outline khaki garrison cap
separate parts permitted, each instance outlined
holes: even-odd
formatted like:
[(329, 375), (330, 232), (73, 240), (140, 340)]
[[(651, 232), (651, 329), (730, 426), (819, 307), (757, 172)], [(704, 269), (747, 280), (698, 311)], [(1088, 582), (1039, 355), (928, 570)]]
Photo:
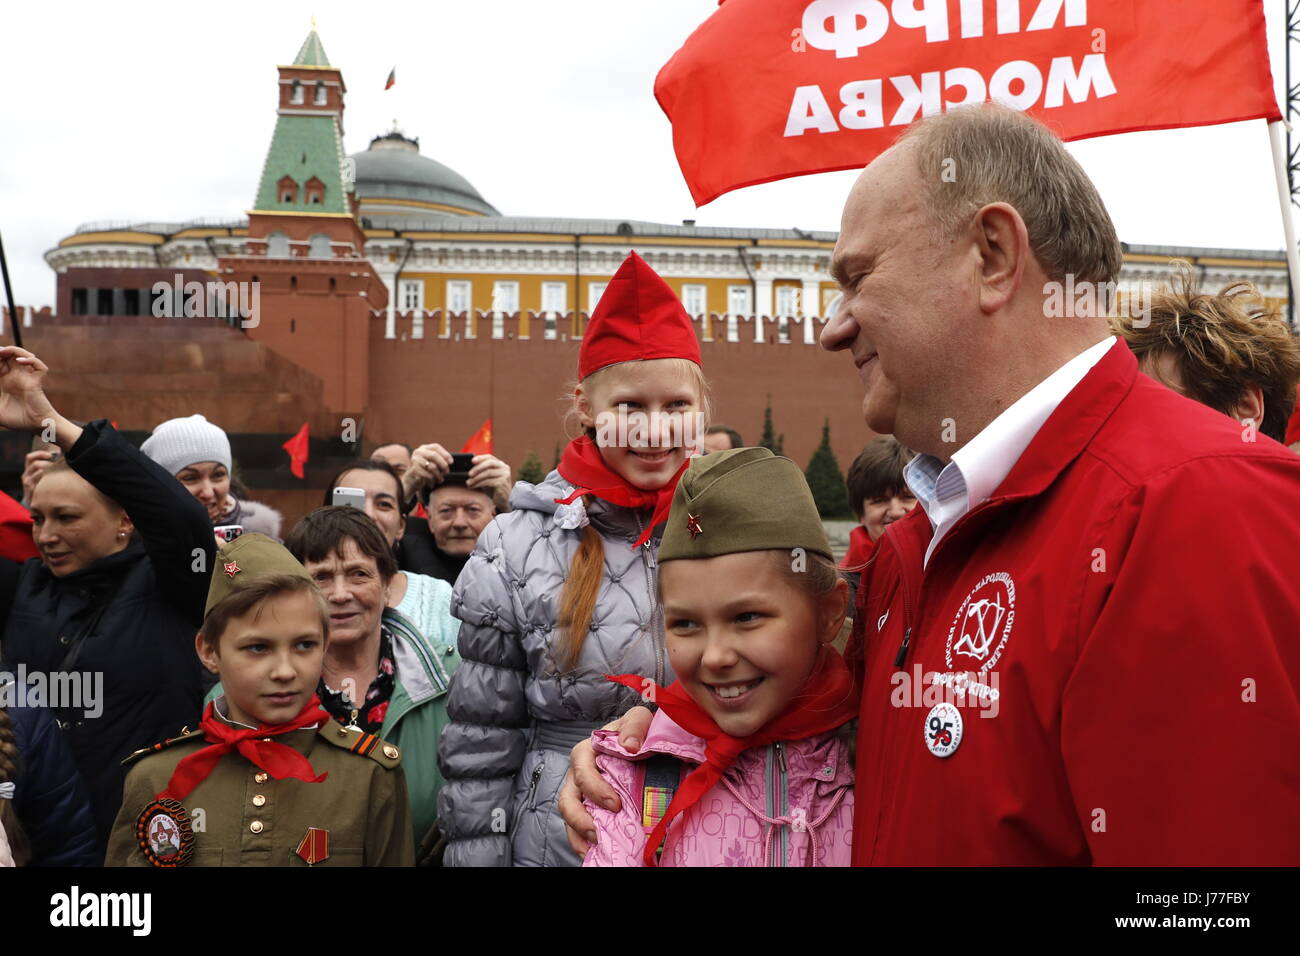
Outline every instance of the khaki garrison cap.
[(212, 608), (244, 583), (253, 579), (276, 574), (291, 575), (311, 581), (307, 571), (284, 546), (263, 534), (249, 532), (220, 548), (217, 552), (204, 614), (205, 618)]
[(833, 558), (832, 551), (806, 479), (796, 464), (788, 458), (775, 456), (769, 449), (757, 447), (735, 449), (692, 458), (677, 486), (657, 560), (699, 559), (759, 550), (791, 550), (799, 548)]

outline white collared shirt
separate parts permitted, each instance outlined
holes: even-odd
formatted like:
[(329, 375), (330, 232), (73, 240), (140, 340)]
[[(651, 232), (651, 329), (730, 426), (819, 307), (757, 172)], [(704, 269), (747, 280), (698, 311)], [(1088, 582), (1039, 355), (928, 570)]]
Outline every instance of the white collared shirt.
[(1051, 414), (1118, 340), (1113, 335), (1087, 349), (1067, 362), (1002, 412), (945, 463), (931, 455), (919, 454), (904, 469), (904, 478), (931, 522), (933, 534), (923, 561), (926, 567), (937, 544), (962, 516), (988, 499), (1006, 477)]

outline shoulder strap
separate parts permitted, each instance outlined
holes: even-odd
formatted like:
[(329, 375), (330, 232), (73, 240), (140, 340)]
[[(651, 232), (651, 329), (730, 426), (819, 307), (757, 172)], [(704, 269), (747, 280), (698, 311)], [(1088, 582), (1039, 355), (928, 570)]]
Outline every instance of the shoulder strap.
[(121, 762), (121, 766), (128, 766), (147, 756), (158, 752), (180, 743), (202, 741), (204, 732), (200, 729), (190, 730), (184, 727), (178, 737), (170, 738), (146, 748), (138, 750), (129, 755)]
[(331, 718), (318, 731), (319, 736), (333, 745), (359, 756), (368, 757), (387, 769), (391, 770), (399, 767), (401, 754), (398, 747), (373, 734), (366, 733), (358, 728), (345, 728)]
[(643, 769), (643, 776), (641, 806), (641, 820), (643, 828), (648, 834), (663, 817), (680, 782), (683, 762), (670, 754), (656, 754), (639, 763)]

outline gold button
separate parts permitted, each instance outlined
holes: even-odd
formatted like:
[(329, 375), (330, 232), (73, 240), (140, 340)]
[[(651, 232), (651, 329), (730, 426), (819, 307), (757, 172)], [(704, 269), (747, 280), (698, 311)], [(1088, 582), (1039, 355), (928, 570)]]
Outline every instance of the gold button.
[(266, 795), (261, 794), (257, 794), (252, 799), (253, 806), (260, 807), (266, 804)]
[(259, 784), (265, 783), (269, 778), (267, 772), (258, 772), (255, 776), (255, 782)]
[(398, 759), (400, 751), (395, 746), (389, 745), (384, 746), (384, 755), (390, 759)]
[(250, 825), (249, 830), (255, 834), (263, 832), (264, 827), (263, 823), (259, 820), (255, 820)]

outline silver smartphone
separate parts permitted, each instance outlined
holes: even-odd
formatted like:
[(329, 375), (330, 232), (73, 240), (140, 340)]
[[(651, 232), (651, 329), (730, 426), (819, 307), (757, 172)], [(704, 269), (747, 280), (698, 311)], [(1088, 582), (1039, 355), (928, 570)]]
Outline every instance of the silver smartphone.
[(356, 508), (364, 511), (365, 503), (365, 490), (351, 487), (334, 487), (331, 503), (335, 506), (343, 506)]

